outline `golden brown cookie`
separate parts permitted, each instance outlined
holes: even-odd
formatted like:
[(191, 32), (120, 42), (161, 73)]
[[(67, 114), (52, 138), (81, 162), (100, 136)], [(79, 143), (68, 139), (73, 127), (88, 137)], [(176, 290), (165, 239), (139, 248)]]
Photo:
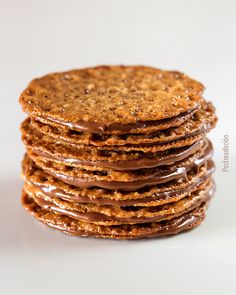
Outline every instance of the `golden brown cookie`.
[(86, 237), (89, 236), (102, 238), (125, 239), (133, 239), (153, 237), (159, 237), (159, 236), (176, 234), (180, 232), (192, 229), (199, 225), (205, 218), (205, 214), (207, 203), (203, 202), (200, 206), (187, 213), (175, 218), (158, 222), (139, 224), (129, 224), (110, 226), (103, 226), (77, 220), (59, 213), (56, 214), (42, 208), (31, 198), (23, 191), (22, 198), (22, 204), (25, 209), (38, 220), (50, 227), (63, 231), (65, 233), (77, 236), (82, 236)]
[(20, 102), (23, 109), (29, 116), (21, 125), (22, 139), (27, 151), (22, 162), (22, 175), (25, 182), (22, 195), (22, 203), (25, 209), (37, 219), (51, 227), (72, 235), (120, 239), (133, 239), (175, 234), (195, 227), (203, 221), (207, 206), (214, 193), (215, 185), (212, 176), (215, 168), (212, 160), (213, 148), (211, 143), (205, 136), (216, 125), (217, 119), (213, 105), (202, 97), (204, 86), (200, 83), (179, 72), (166, 71), (144, 66), (100, 66), (96, 67), (50, 74), (32, 81), (20, 96)]
[(214, 165), (212, 161), (208, 161), (206, 166), (204, 165), (198, 169), (193, 169), (187, 173), (187, 177), (176, 180), (174, 180), (164, 184), (149, 186), (133, 192), (129, 192), (123, 191), (102, 189), (95, 187), (88, 189), (84, 189), (70, 185), (44, 172), (42, 169), (38, 168), (32, 160), (26, 158), (23, 162), (23, 173), (26, 183), (40, 189), (45, 196), (52, 197), (56, 197), (70, 202), (87, 203), (95, 204), (129, 206), (129, 205), (148, 206), (156, 206), (178, 201), (190, 193), (190, 192), (209, 179), (214, 171)]
[(96, 133), (126, 133), (132, 130), (147, 128), (147, 125), (158, 125), (158, 120), (173, 118), (183, 113), (185, 114), (199, 107), (204, 87), (202, 84), (178, 72), (165, 71), (149, 67), (139, 66), (101, 66), (97, 67), (52, 74), (33, 80), (21, 95), (20, 100), (23, 110), (31, 116), (37, 117), (51, 124), (56, 123), (74, 130)]
[(135, 170), (117, 171), (109, 169), (105, 169), (94, 166), (85, 166), (82, 168), (75, 167), (49, 160), (28, 151), (27, 159), (28, 155), (37, 165), (47, 173), (67, 183), (83, 188), (90, 188), (96, 186), (101, 188), (122, 190), (129, 191), (133, 191), (151, 185), (155, 185), (165, 183), (177, 179), (186, 178), (187, 172), (193, 169), (198, 169), (208, 161), (211, 159), (212, 153), (212, 147), (210, 143), (203, 149), (197, 152), (183, 160), (170, 165), (165, 165), (153, 168), (150, 168)]
[[(120, 151), (98, 150), (94, 149), (77, 147), (57, 140), (38, 132), (34, 129), (29, 127), (28, 125), (22, 124), (22, 139), (27, 149), (39, 156), (46, 158), (53, 161), (59, 162), (76, 167), (90, 166), (94, 167), (107, 168), (120, 171), (125, 170), (135, 170), (145, 168), (151, 168), (162, 165), (168, 165), (181, 160), (196, 152), (208, 143), (204, 140), (198, 141), (191, 145), (159, 152), (151, 153), (145, 153), (137, 151), (130, 152)], [(27, 124), (27, 121), (23, 122)]]
[(112, 225), (129, 224), (154, 222), (171, 219), (191, 211), (202, 203), (208, 201), (214, 193), (214, 183), (207, 181), (202, 184), (193, 190), (185, 197), (178, 201), (162, 205), (154, 206), (150, 207), (134, 206), (101, 205), (93, 204), (82, 204), (75, 202), (69, 202), (57, 197), (50, 197), (46, 195), (38, 188), (30, 184), (26, 183), (23, 190), (41, 207), (52, 212), (62, 214), (81, 221), (84, 221), (100, 225)]
[(136, 152), (136, 151), (127, 153), (122, 151), (121, 152), (117, 151), (99, 150), (87, 148), (87, 149), (69, 145), (65, 143), (56, 140), (37, 131), (30, 124), (28, 119), (22, 123), (22, 139), (25, 144), (27, 149), (39, 156), (52, 160), (76, 167), (90, 166), (97, 167), (110, 168), (116, 170), (135, 170), (143, 168), (149, 168), (164, 165), (168, 165), (181, 160), (187, 157), (202, 148), (209, 142), (205, 140), (198, 141), (191, 145), (180, 148), (173, 148), (162, 152), (150, 153)]
[(27, 119), (22, 126), (22, 130), (24, 133), (31, 132), (36, 132), (32, 127), (45, 134), (58, 140), (64, 141), (78, 146), (79, 144), (84, 145), (102, 146), (104, 149), (107, 146), (139, 145), (154, 144), (163, 144), (208, 132), (215, 126), (216, 122), (215, 110), (211, 103), (204, 102), (199, 110), (188, 120), (179, 126), (166, 129), (161, 131), (157, 131), (150, 133), (138, 133), (130, 134), (132, 133), (122, 134), (98, 134), (83, 132), (52, 126), (33, 119), (31, 119), (31, 123)]

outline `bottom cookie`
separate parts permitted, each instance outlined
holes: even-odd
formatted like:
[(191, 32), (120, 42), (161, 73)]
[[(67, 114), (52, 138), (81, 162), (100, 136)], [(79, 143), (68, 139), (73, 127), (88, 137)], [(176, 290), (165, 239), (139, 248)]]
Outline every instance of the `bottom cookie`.
[(60, 230), (65, 233), (77, 236), (88, 236), (102, 238), (125, 239), (133, 239), (157, 237), (161, 236), (177, 234), (177, 233), (195, 228), (205, 219), (207, 204), (205, 201), (199, 206), (193, 210), (178, 217), (165, 221), (133, 225), (127, 224), (108, 226), (96, 225), (91, 223), (80, 221), (64, 215), (53, 213), (43, 209), (35, 203), (33, 199), (23, 192), (22, 199), (22, 203), (25, 209), (38, 220), (53, 228)]

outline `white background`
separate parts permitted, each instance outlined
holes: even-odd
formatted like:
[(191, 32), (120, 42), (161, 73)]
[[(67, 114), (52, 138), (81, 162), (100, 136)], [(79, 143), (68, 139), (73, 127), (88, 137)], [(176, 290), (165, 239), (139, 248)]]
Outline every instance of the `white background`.
[[(236, 294), (236, 195), (235, 191), (236, 155), (235, 121), (236, 115), (236, 1), (224, 0), (172, 1), (96, 0), (52, 1), (0, 0), (0, 153), (1, 157), (0, 182), (0, 294), (41, 294), (182, 294), (223, 294), (230, 295)], [(20, 192), (22, 184), (19, 179), (20, 163), (24, 150), (20, 140), (19, 125), (24, 116), (18, 103), (19, 94), (31, 79), (49, 72), (65, 70), (98, 64), (143, 64), (168, 69), (180, 70), (203, 82), (207, 88), (205, 97), (215, 103), (219, 120), (217, 127), (210, 135), (215, 147), (217, 193), (208, 212), (208, 217), (205, 223), (194, 231), (170, 238), (129, 242), (77, 238), (69, 237), (38, 224), (20, 207)], [(230, 156), (230, 172), (222, 173), (223, 148), (222, 137), (229, 134)]]

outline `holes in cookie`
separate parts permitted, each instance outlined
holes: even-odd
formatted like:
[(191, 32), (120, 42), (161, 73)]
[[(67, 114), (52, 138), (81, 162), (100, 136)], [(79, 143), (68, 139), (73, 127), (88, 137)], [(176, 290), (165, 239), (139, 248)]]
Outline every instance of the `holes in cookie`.
[(128, 212), (132, 211), (136, 211), (135, 212), (140, 210), (144, 207), (138, 206), (121, 206), (121, 209)]
[(170, 205), (166, 204), (165, 205), (161, 205), (153, 207), (148, 208), (148, 212), (153, 213), (157, 212), (161, 210), (165, 210), (169, 209)]
[(166, 130), (165, 131), (165, 136), (168, 137), (172, 135), (173, 129), (174, 128), (170, 128)]
[(94, 176), (95, 175), (102, 176), (107, 176), (108, 174), (108, 172), (106, 171), (93, 171)]
[(99, 150), (98, 153), (99, 156), (107, 157), (111, 157), (112, 156), (112, 152), (105, 150)]
[(45, 176), (41, 175), (39, 175), (39, 181), (42, 183), (46, 182), (48, 180)]
[(122, 140), (127, 140), (127, 138), (131, 135), (127, 134), (120, 134), (122, 135), (118, 135), (118, 138)]
[(96, 134), (92, 134), (91, 140), (96, 141), (104, 141), (108, 139), (109, 137), (109, 135)]
[(67, 172), (73, 171), (74, 169), (74, 167), (70, 166), (66, 166), (62, 167), (65, 168), (63, 170)]

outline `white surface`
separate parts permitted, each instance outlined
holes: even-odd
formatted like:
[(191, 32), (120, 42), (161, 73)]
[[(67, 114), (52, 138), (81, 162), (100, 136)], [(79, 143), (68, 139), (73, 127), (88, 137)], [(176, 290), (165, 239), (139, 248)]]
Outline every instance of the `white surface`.
[[(89, 1), (46, 1), (0, 0), (0, 126), (1, 130), (0, 209), (0, 294), (35, 294), (163, 294), (224, 294), (231, 295), (236, 294), (235, 276), (236, 272), (236, 202), (235, 193), (236, 159), (235, 123), (236, 67), (236, 2), (227, 0), (221, 1), (148, 1), (111, 0)], [(146, 241), (128, 242), (75, 238), (69, 237), (40, 225), (24, 212), (19, 203), (22, 183), (18, 178), (23, 150), (18, 129), (20, 123), (24, 116), (18, 104), (18, 95), (32, 78), (51, 72), (92, 65), (109, 63), (118, 64), (144, 64), (169, 69), (181, 70), (204, 83), (207, 88), (206, 97), (214, 102), (220, 120), (217, 127), (210, 136), (215, 146), (215, 157), (217, 164), (216, 180), (218, 190), (210, 208), (206, 222), (194, 231), (174, 237)], [(221, 140), (226, 133), (230, 136), (230, 172), (222, 174), (223, 145)]]

